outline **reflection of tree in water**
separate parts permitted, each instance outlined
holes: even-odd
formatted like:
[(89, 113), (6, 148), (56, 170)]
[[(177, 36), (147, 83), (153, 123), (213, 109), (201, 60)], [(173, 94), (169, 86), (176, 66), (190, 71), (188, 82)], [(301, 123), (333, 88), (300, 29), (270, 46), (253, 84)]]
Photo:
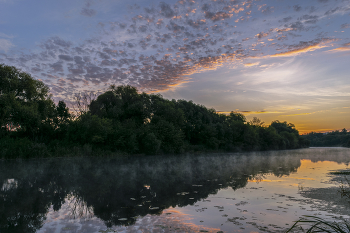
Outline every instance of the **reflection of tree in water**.
[(74, 219), (79, 218), (89, 218), (93, 216), (94, 215), (92, 206), (89, 207), (85, 201), (79, 197), (76, 197), (72, 194), (68, 194), (66, 200), (67, 203), (68, 201), (68, 208), (71, 215)]
[[(273, 174), (277, 176), (288, 175), (297, 169), (301, 164), (299, 155), (300, 151), (277, 151), (227, 155), (156, 157), (144, 157), (127, 159), (85, 158), (36, 160), (18, 162), (14, 161), (3, 161), (0, 165), (0, 187), (4, 187), (0, 193), (0, 232), (33, 232), (41, 228), (47, 212), (52, 204), (54, 210), (59, 210), (65, 200), (71, 200), (70, 206), (73, 216), (79, 217), (80, 214), (93, 215), (103, 220), (108, 227), (115, 225), (130, 225), (135, 223), (135, 217), (150, 214), (161, 214), (163, 210), (170, 207), (191, 205), (200, 200), (207, 198), (209, 194), (216, 194), (219, 189), (230, 187), (235, 190), (246, 186), (249, 179), (258, 179), (267, 174)], [(12, 188), (8, 183), (9, 178), (17, 182)]]
[[(6, 161), (1, 164), (0, 173), (0, 178), (2, 182), (2, 187), (0, 194), (0, 232), (36, 232), (37, 229), (40, 229), (46, 217), (46, 214), (51, 205), (51, 203), (56, 210), (60, 209), (62, 201), (66, 195), (65, 186), (61, 181), (62, 175), (54, 171), (54, 163), (46, 161), (44, 163), (32, 162), (25, 162)], [(16, 182), (16, 186), (7, 188), (4, 189), (4, 184), (9, 180), (5, 177), (9, 177)]]

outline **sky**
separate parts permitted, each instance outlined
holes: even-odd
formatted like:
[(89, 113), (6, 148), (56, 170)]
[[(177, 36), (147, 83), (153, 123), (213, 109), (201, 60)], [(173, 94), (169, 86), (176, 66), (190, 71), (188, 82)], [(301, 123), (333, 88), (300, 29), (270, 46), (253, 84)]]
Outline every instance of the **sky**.
[(312, 131), (323, 132), (345, 128), (350, 130), (350, 0), (168, 0), (62, 0), (58, 1), (36, 0), (0, 0), (0, 63), (17, 67), (48, 85), (55, 101), (62, 100), (70, 104), (76, 94), (87, 92), (103, 93), (111, 85), (131, 85), (146, 93), (160, 93), (164, 98), (190, 100), (222, 113), (234, 111), (244, 114), (248, 121), (256, 116), (268, 125), (274, 120), (286, 121), (294, 124), (301, 134)]

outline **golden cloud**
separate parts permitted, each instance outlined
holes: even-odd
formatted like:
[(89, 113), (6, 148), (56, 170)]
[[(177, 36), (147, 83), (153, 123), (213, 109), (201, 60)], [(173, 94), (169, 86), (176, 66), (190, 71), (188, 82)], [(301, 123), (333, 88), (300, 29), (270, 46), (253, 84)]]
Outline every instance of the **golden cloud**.
[(325, 44), (327, 43), (314, 43), (314, 44), (306, 46), (306, 47), (295, 49), (285, 52), (274, 54), (270, 56), (273, 57), (286, 57), (298, 55), (302, 53), (304, 53), (317, 50), (318, 49), (324, 48), (325, 47), (329, 47)]
[(308, 115), (316, 113), (317, 112), (313, 112), (311, 113), (300, 113), (296, 114), (284, 115), (279, 115), (282, 116), (293, 116), (304, 115)]
[(329, 51), (332, 52), (347, 51), (350, 51), (350, 47), (341, 47), (337, 48)]
[(275, 28), (275, 32), (276, 31), (279, 33), (290, 31), (295, 30), (297, 29), (291, 28), (285, 28), (281, 29)]
[(260, 62), (256, 62), (254, 63), (245, 63), (244, 66), (248, 67), (255, 66), (260, 64)]
[[(254, 114), (279, 114), (283, 112), (273, 111), (234, 111), (235, 113), (239, 113), (244, 115), (246, 116)], [(217, 111), (215, 112), (219, 114), (223, 114), (227, 115), (231, 113), (233, 111), (227, 112), (229, 111)]]

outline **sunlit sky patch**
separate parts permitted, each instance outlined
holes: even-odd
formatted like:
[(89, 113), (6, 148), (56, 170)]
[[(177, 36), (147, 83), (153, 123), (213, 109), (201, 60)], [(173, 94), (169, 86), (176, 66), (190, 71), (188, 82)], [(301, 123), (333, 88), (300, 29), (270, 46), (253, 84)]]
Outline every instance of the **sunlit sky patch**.
[(74, 0), (48, 1), (0, 0), (0, 63), (16, 66), (42, 80), (50, 87), (55, 101), (63, 99), (69, 102), (75, 93), (90, 91), (102, 92), (112, 84), (127, 84), (135, 86), (141, 91), (161, 93), (164, 97), (191, 100), (222, 112), (238, 111), (246, 115), (248, 120), (256, 116), (268, 124), (273, 120), (293, 122), (300, 132), (325, 131), (346, 128), (350, 129), (350, 89), (349, 68), (350, 42), (350, 0), (310, 0), (306, 1), (260, 0), (185, 0), (176, 1), (138, 0)]

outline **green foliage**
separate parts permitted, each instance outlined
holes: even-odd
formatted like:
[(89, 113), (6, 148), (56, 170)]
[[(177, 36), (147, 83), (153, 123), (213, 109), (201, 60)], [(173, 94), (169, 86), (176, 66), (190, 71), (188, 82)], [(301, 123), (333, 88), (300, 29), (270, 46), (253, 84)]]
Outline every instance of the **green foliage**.
[[(181, 153), (185, 151), (240, 151), (282, 149), (293, 149), (307, 146), (307, 140), (300, 138), (299, 134), (292, 123), (275, 121), (269, 126), (265, 126), (257, 117), (247, 123), (244, 115), (232, 111), (229, 115), (219, 114), (213, 109), (184, 100), (168, 100), (159, 95), (139, 93), (135, 87), (127, 86), (111, 86), (109, 90), (98, 96), (95, 100), (87, 101), (83, 98), (84, 102), (77, 117), (73, 119), (66, 104), (60, 100), (56, 106), (49, 95), (49, 88), (39, 81), (13, 67), (0, 65), (0, 137), (6, 137), (10, 146), (3, 146), (3, 148), (16, 147), (15, 142), (17, 140), (19, 144), (12, 154), (3, 153), (2, 157), (12, 157), (17, 153), (25, 157), (38, 156), (34, 154), (28, 155), (25, 148), (35, 144), (39, 154), (43, 154), (45, 150), (52, 152), (56, 148), (89, 147), (85, 154), (90, 154), (92, 150), (101, 149), (112, 151), (121, 151), (132, 154), (166, 154)], [(347, 132), (342, 132), (345, 136)], [(43, 145), (41, 150), (39, 145)]]
[(88, 144), (104, 145), (107, 141), (112, 132), (113, 129), (111, 120), (106, 118), (101, 118), (95, 115), (91, 115), (90, 113), (85, 113), (87, 114), (82, 114), (79, 118), (72, 122), (68, 129), (68, 138), (70, 141), (79, 143), (83, 145), (83, 144), (90, 143)]
[(341, 146), (350, 147), (350, 132), (349, 132), (344, 128), (343, 130), (339, 131), (338, 130), (326, 133), (320, 133), (312, 132), (308, 134), (304, 135), (302, 135), (302, 139), (303, 138), (310, 141), (310, 146), (318, 147), (321, 146), (331, 147), (334, 146)]
[(43, 128), (48, 129), (43, 125), (48, 124), (52, 116), (53, 118), (55, 106), (49, 95), (49, 88), (43, 84), (43, 82), (36, 80), (26, 73), (22, 72), (14, 67), (4, 65), (0, 63), (0, 126), (3, 134), (8, 134), (8, 131), (21, 131), (22, 135), (37, 140), (40, 134), (43, 130)]
[(178, 153), (182, 152), (183, 148), (183, 135), (181, 131), (175, 127), (172, 123), (162, 119), (158, 119), (155, 123), (151, 122), (151, 131), (153, 131), (156, 137), (161, 141), (161, 145), (160, 147), (163, 152), (168, 153)]
[(154, 133), (147, 133), (142, 137), (141, 144), (141, 148), (144, 153), (148, 155), (156, 154), (159, 152), (161, 144), (161, 141), (157, 139), (157, 138)]
[(41, 157), (45, 157), (49, 156), (49, 151), (46, 145), (42, 143), (37, 143), (33, 142), (27, 138), (26, 137), (22, 138), (15, 138), (5, 137), (0, 139), (0, 158), (24, 158)]

